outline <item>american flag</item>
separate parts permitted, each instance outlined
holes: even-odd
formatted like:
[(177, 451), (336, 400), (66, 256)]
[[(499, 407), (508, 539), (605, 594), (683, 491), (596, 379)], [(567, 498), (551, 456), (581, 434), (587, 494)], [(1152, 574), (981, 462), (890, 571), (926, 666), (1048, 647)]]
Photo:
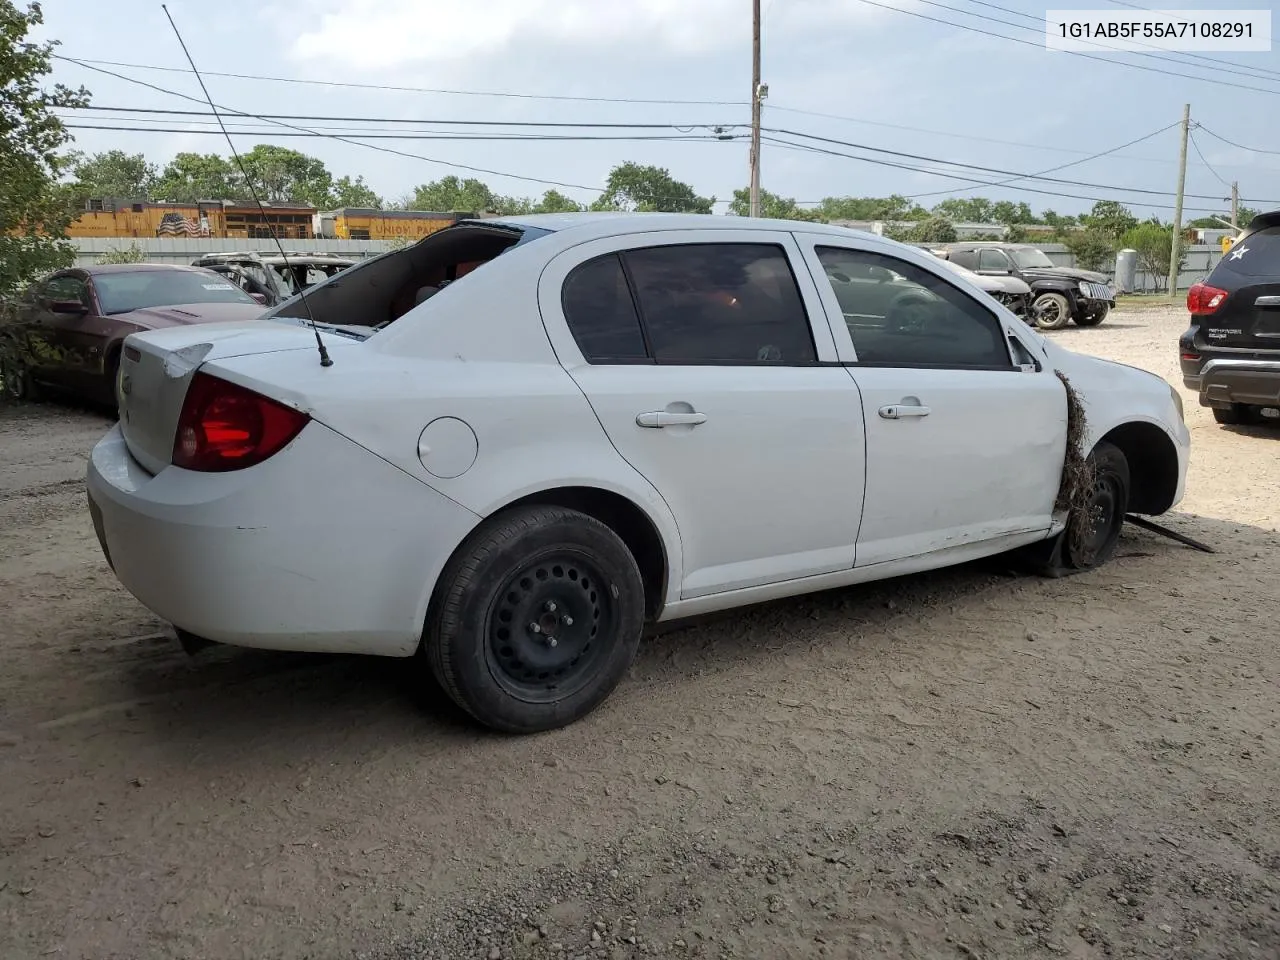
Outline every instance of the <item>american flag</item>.
[(205, 237), (209, 236), (209, 230), (207, 226), (200, 223), (179, 213), (168, 213), (163, 215), (157, 230), (157, 237), (172, 236)]

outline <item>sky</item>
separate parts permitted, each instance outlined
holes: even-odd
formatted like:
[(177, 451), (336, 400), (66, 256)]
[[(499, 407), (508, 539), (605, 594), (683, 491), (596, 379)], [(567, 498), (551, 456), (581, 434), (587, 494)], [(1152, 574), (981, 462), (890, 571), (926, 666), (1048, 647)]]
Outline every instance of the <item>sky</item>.
[[(446, 175), (477, 176), (502, 195), (538, 196), (551, 186), (583, 202), (599, 196), (611, 167), (625, 161), (661, 165), (702, 194), (725, 201), (747, 184), (751, 81), (751, 0), (168, 0), (168, 6), (217, 104), (249, 113), (344, 118), (289, 120), (294, 129), (241, 118), (232, 124), (238, 150), (270, 142), (319, 156), (334, 175), (361, 175), (380, 195), (395, 198)], [(1246, 53), (1159, 54), (1172, 60), (1098, 50), (1117, 65), (1043, 48), (1044, 3), (1005, 0), (763, 0), (762, 78), (767, 85), (760, 184), (766, 190), (810, 204), (826, 196), (909, 195), (927, 207), (949, 196), (980, 195), (1068, 213), (1086, 211), (1096, 199), (1119, 199), (1140, 215), (1172, 218), (1182, 107), (1190, 103), (1194, 130), (1187, 175), (1187, 218), (1226, 208), (1230, 182), (1238, 181), (1243, 204), (1280, 209), (1280, 52)], [(202, 96), (158, 0), (45, 0), (40, 39), (55, 39), (64, 57), (175, 69), (94, 65), (195, 99)], [(210, 118), (88, 110), (66, 115), (73, 123), (147, 128), (146, 132), (76, 128), (77, 150), (142, 152), (161, 166), (178, 151), (229, 152)], [(54, 80), (90, 89), (95, 107), (201, 110), (199, 103), (58, 60)], [(369, 131), (450, 134), (455, 141), (370, 139), (365, 146), (324, 137), (286, 136), (300, 127), (350, 133), (357, 125)], [(458, 132), (487, 135), (510, 123), (677, 125), (673, 128), (504, 127), (523, 140), (456, 140)], [(954, 175), (990, 182), (1070, 164), (1051, 175), (1089, 186), (1024, 181), (993, 187), (967, 183)], [(1143, 0), (1164, 9), (1213, 7), (1218, 0)], [(225, 77), (228, 73), (365, 85), (354, 87)], [(1076, 0), (1058, 7), (1120, 10), (1117, 0)], [(546, 137), (695, 137), (681, 140), (545, 139)], [(1273, 6), (1259, 0), (1232, 0), (1232, 8)], [(942, 167), (937, 160), (1009, 172)], [(470, 120), (469, 128), (420, 122)]]

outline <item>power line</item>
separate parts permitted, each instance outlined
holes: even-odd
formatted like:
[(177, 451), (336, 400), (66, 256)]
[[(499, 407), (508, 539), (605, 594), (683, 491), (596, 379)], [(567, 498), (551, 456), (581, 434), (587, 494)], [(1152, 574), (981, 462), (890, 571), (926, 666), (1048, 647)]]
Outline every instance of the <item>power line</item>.
[[(772, 137), (764, 137), (767, 141), (784, 148), (862, 161), (868, 163), (953, 179), (964, 179), (984, 187), (997, 186), (994, 182), (959, 176), (951, 172), (935, 170), (872, 157), (861, 156), (806, 144), (800, 144)], [(1072, 194), (1032, 187), (1022, 186), (1019, 190), (1043, 195), (1087, 201), (1095, 203), (1115, 199), (1101, 197)], [(1157, 209), (1166, 209), (1168, 205), (1142, 201), (1126, 201), (1121, 201), (1124, 205)], [(1184, 207), (1184, 211), (1211, 213), (1218, 213), (1219, 209)], [(818, 205), (824, 201), (796, 201), (798, 205)]]
[(1245, 146), (1228, 139), (1214, 132), (1202, 124), (1197, 122), (1197, 128), (1202, 130), (1207, 134), (1231, 146), (1250, 152), (1272, 155), (1280, 155), (1280, 150), (1267, 149)]
[[(1043, 170), (1036, 173), (1031, 178), (1037, 179), (1041, 178), (1046, 174), (1055, 172), (1096, 159), (1113, 154), (1128, 147), (1152, 138), (1177, 126), (1179, 122), (1175, 122), (1150, 133), (1113, 148), (1096, 153), (1083, 158)], [(947, 190), (933, 191), (910, 196), (909, 199), (919, 199), (925, 197), (954, 193), (967, 188), (954, 188)], [(998, 185), (1002, 186), (1029, 178), (1013, 177), (1006, 180), (1000, 181)]]
[[(1232, 66), (1242, 66), (1244, 65), (1226, 59), (1206, 56), (1189, 52), (1184, 52), (1183, 56), (1216, 64)], [(1106, 0), (1114, 5), (1142, 11), (1151, 12), (1152, 8), (1148, 8), (1125, 0)], [(1280, 71), (1260, 66), (1253, 66), (1254, 70), (1260, 73), (1267, 73), (1280, 77)], [(971, 2), (980, 2), (980, 0), (971, 0)]]
[[(418, 87), (297, 78), (215, 71), (204, 71), (204, 75), (236, 79), (394, 92), (572, 102), (663, 105), (748, 106), (747, 101), (681, 99), (614, 98), (608, 97), (518, 93), (506, 91), (484, 91)], [(52, 57), (82, 66), (93, 64), (104, 66), (185, 74), (190, 74), (190, 70), (185, 68), (71, 57), (54, 53)]]
[[(849, 147), (898, 157), (948, 165), (965, 169), (1012, 177), (1019, 180), (1027, 179), (1059, 184), (1119, 192), (1138, 193), (1156, 196), (1173, 196), (1172, 192), (1136, 187), (1131, 187), (1041, 176), (1003, 169), (949, 160), (901, 151), (896, 151), (802, 132), (776, 128), (767, 128), (770, 133), (787, 135), (839, 146)], [(1198, 199), (1218, 199), (1212, 196), (1187, 194), (1187, 196)], [(1250, 202), (1268, 203), (1273, 201), (1255, 200)]]
[[(1094, 61), (1165, 75), (1216, 84), (1222, 86), (1276, 95), (1280, 95), (1280, 90), (1256, 87), (1208, 77), (1199, 77), (1155, 67), (1115, 60), (1080, 51), (1058, 51)], [(864, 4), (978, 34), (1017, 43), (1043, 51), (1045, 45), (1018, 37), (1013, 37), (972, 26), (897, 7), (874, 0), (857, 0)], [(989, 21), (993, 18), (961, 11), (966, 15)], [(932, 0), (918, 0), (929, 4)], [(932, 6), (942, 6), (932, 2)]]
[(1189, 138), (1194, 149), (1201, 162), (1210, 172), (1216, 178), (1226, 187), (1231, 188), (1231, 183), (1222, 177), (1208, 162), (1195, 139), (1193, 130), (1189, 134)]
[[(1221, 60), (1198, 56), (1192, 53), (1180, 53), (1177, 57), (1141, 51), (1132, 51), (1102, 43), (1085, 40), (1092, 46), (1117, 52), (1131, 52), (1138, 56), (1204, 69), (1197, 64), (1189, 63), (1181, 57), (1207, 60), (1212, 63), (1229, 67), (1239, 67), (1243, 65)], [(965, 15), (1029, 31), (1033, 29), (1022, 25), (934, 2), (930, 0), (919, 0), (931, 5), (961, 13)], [(1047, 26), (1049, 22), (1043, 17), (1029, 14), (982, 0), (968, 0), (970, 3), (1023, 17)], [(1253, 79), (1257, 79), (1269, 82), (1280, 82), (1280, 77), (1275, 81), (1246, 70), (1229, 69), (1225, 72)], [(1154, 44), (1149, 44), (1134, 40), (1134, 44), (1158, 51), (1164, 49)], [(1197, 76), (1191, 79), (1202, 79)]]
[[(646, 129), (669, 129), (686, 130), (721, 127), (740, 127), (746, 125), (739, 123), (718, 124), (698, 123), (646, 123), (521, 121), (461, 119), (414, 119), (262, 113), (255, 117), (265, 120), (330, 121), (334, 122), (439, 125), (579, 128)], [(153, 114), (171, 116), (215, 117), (214, 112), (206, 110), (186, 110), (155, 108), (86, 105), (82, 107), (71, 107), (65, 109), (125, 113)]]
[[(383, 133), (352, 131), (341, 136), (366, 140), (452, 141), (582, 142), (601, 141), (706, 142), (726, 142), (736, 140), (739, 136), (724, 136), (689, 134), (584, 135), (580, 134), (551, 135), (545, 134), (489, 134), (397, 132)], [(171, 133), (221, 136), (223, 131), (215, 129), (193, 129), (178, 127), (148, 127), (72, 123), (63, 123), (66, 128), (145, 133)], [(229, 132), (238, 135), (301, 138), (333, 138), (339, 135), (323, 130), (308, 132), (279, 132), (272, 130), (229, 128)]]

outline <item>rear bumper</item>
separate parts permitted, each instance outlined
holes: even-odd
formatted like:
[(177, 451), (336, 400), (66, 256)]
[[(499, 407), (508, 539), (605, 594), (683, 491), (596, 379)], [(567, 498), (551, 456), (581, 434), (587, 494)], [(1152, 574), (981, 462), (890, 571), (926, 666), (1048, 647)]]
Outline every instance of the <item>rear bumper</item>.
[(1256, 406), (1280, 408), (1280, 356), (1275, 360), (1241, 359), (1209, 359), (1200, 369), (1197, 376), (1183, 379), (1191, 387), (1190, 380), (1194, 380), (1200, 404), (1207, 407), (1225, 407), (1236, 403)]
[(174, 626), (207, 639), (235, 645), (268, 649), (408, 656), (417, 649), (430, 590), (446, 559), (479, 519), (419, 481), (314, 421), (289, 447), (261, 465), (231, 473), (201, 474), (169, 466), (152, 476), (133, 459), (117, 424), (93, 449), (86, 479), (90, 509), (103, 551), (118, 579), (141, 603)]

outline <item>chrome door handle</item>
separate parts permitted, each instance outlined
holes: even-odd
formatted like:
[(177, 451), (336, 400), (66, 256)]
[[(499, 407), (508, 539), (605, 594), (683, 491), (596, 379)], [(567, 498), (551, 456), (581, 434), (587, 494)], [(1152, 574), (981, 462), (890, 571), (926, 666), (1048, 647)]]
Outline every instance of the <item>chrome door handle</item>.
[(913, 417), (925, 417), (931, 413), (931, 408), (922, 405), (894, 404), (880, 407), (878, 411), (880, 417), (886, 419), (899, 419)]
[(652, 428), (660, 428), (677, 425), (696, 425), (704, 423), (707, 418), (705, 414), (695, 412), (687, 413), (682, 413), (662, 411), (637, 414), (636, 421), (638, 426)]

